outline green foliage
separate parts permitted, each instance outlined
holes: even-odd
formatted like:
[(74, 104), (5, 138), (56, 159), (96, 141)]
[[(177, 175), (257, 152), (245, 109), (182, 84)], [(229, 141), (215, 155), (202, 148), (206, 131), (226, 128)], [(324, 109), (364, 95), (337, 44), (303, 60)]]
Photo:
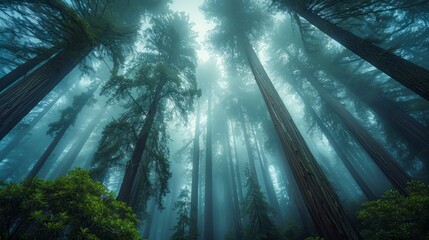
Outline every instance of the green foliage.
[(317, 237), (311, 236), (313, 237), (308, 237), (304, 239), (306, 240), (324, 240), (324, 238), (318, 237)]
[(249, 170), (246, 173), (247, 180), (246, 185), (248, 190), (244, 201), (244, 214), (247, 219), (247, 225), (244, 232), (247, 239), (255, 239), (259, 240), (266, 239), (281, 239), (282, 237), (271, 219), (271, 210), (269, 207), (265, 197), (256, 181), (252, 175)]
[(408, 184), (409, 196), (402, 196), (397, 190), (389, 190), (384, 193), (381, 199), (376, 200), (363, 203), (362, 208), (358, 213), (358, 217), (362, 223), (362, 235), (367, 239), (413, 239), (417, 240), (424, 239), (429, 239), (429, 186), (421, 182), (413, 181)]
[(49, 128), (47, 132), (47, 134), (51, 135), (52, 136), (57, 135), (60, 131), (73, 125), (74, 125), (75, 121), (76, 120), (78, 115), (83, 108), (87, 103), (91, 103), (92, 93), (95, 89), (80, 94), (74, 97), (72, 105), (61, 111), (60, 119), (57, 121), (49, 124)]
[(190, 216), (190, 208), (191, 204), (190, 195), (190, 191), (186, 187), (181, 190), (180, 196), (179, 194), (177, 201), (175, 203), (174, 210), (177, 210), (177, 223), (174, 227), (173, 230), (175, 230), (174, 234), (172, 235), (172, 239), (177, 240), (185, 240), (189, 239)]
[(303, 229), (298, 226), (295, 222), (289, 221), (288, 221), (285, 226), (282, 232), (285, 239), (292, 240), (299, 240), (304, 238), (305, 234)]
[(116, 201), (113, 195), (101, 183), (92, 181), (87, 171), (77, 169), (54, 181), (44, 181), (38, 178), (26, 180), (22, 183), (1, 183), (0, 188), (0, 230), (0, 239), (139, 239), (138, 232), (136, 228), (137, 218), (130, 208), (123, 202)]

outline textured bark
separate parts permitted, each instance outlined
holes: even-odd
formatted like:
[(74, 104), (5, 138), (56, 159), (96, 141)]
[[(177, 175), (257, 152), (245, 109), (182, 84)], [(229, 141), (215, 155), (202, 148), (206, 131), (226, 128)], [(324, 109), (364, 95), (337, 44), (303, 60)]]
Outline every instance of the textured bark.
[(28, 127), (26, 127), (19, 132), (0, 152), (0, 162), (19, 144), (24, 137), (28, 136), (29, 132), (35, 127), (46, 114), (57, 102), (62, 96), (60, 92), (47, 106), (43, 108), (43, 109), (28, 125)]
[(211, 90), (209, 90), (208, 95), (207, 123), (206, 146), (206, 155), (205, 178), (205, 204), (204, 227), (204, 239), (208, 240), (212, 240), (214, 238), (213, 225), (213, 186), (212, 177), (213, 179), (212, 172), (213, 174), (212, 165), (212, 120), (211, 116), (212, 106), (212, 101)]
[(64, 49), (32, 73), (5, 91), (0, 94), (0, 140), (24, 117), (63, 79), (71, 71), (91, 52), (92, 46), (89, 45), (77, 48)]
[(69, 170), (70, 170), (78, 155), (81, 151), (83, 147), (98, 124), (103, 115), (104, 111), (103, 112), (99, 112), (93, 119), (85, 129), (83, 134), (78, 136), (78, 140), (76, 142), (64, 158), (62, 162), (60, 162), (50, 177), (50, 179), (55, 179), (62, 176), (66, 175)]
[(32, 70), (33, 70), (44, 61), (50, 58), (55, 54), (56, 50), (52, 49), (46, 49), (40, 53), (36, 56), (31, 59), (27, 60), (27, 61), (16, 68), (2, 77), (0, 80), (0, 92), (9, 87), (16, 82), (22, 77)]
[(149, 137), (150, 132), (152, 128), (158, 107), (160, 101), (162, 96), (162, 90), (166, 83), (166, 78), (161, 78), (156, 90), (154, 98), (152, 100), (145, 120), (143, 126), (138, 135), (137, 141), (131, 158), (128, 162), (120, 189), (117, 198), (117, 200), (130, 204), (134, 200), (131, 198), (133, 186), (134, 185), (139, 167), (142, 160), (143, 153), (146, 148), (146, 144)]
[(313, 25), (345, 47), (383, 72), (422, 97), (429, 100), (429, 70), (419, 66), (389, 51), (377, 46), (369, 41), (361, 38), (339, 27), (320, 17), (316, 14), (303, 7), (296, 5), (290, 9), (294, 11)]
[(239, 39), (251, 69), (264, 100), (287, 158), (304, 200), (317, 230), (324, 238), (332, 240), (349, 239), (361, 239), (359, 234), (352, 224), (340, 203), (338, 198), (331, 186), (318, 165), (315, 159), (293, 121), (290, 115), (268, 76), (249, 42), (247, 38), (243, 37)]
[(411, 180), (410, 176), (406, 172), (402, 170), (400, 166), (375, 138), (373, 138), (367, 130), (360, 125), (350, 112), (330, 95), (317, 80), (315, 77), (307, 72), (304, 72), (307, 80), (317, 91), (323, 100), (335, 114), (339, 117), (342, 122), (352, 134), (386, 176), (397, 190), (398, 189), (402, 194), (407, 195), (407, 189), (406, 191), (407, 182)]
[(332, 133), (325, 124), (320, 118), (312, 107), (310, 101), (303, 94), (299, 89), (295, 88), (296, 92), (299, 94), (305, 105), (307, 110), (328, 140), (331, 145), (347, 169), (362, 191), (368, 200), (374, 200), (376, 197), (370, 188), (363, 179), (352, 164), (348, 157), (342, 149), (342, 148), (337, 141)]
[(200, 114), (199, 105), (197, 102), (196, 115), (195, 130), (193, 142), (192, 159), (192, 183), (191, 196), (190, 219), (190, 230), (189, 228), (190, 235), (190, 239), (198, 239), (198, 191), (199, 165), (200, 155), (199, 157), (200, 149), (199, 143), (200, 129)]

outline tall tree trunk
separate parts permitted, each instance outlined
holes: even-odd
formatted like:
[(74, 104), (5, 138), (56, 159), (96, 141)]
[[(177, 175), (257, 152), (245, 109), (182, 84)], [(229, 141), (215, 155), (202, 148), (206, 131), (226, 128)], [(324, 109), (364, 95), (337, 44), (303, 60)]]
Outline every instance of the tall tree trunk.
[(238, 153), (235, 135), (234, 132), (234, 126), (231, 126), (231, 133), (233, 142), (235, 161), (235, 173), (237, 180), (237, 186), (239, 197), (239, 203), (244, 203), (243, 185), (242, 184), (240, 172), (239, 162)]
[(339, 117), (342, 122), (371, 157), (383, 172), (397, 190), (398, 189), (402, 194), (407, 195), (406, 185), (411, 179), (406, 172), (402, 170), (400, 166), (375, 138), (373, 138), (365, 128), (363, 128), (350, 112), (330, 95), (317, 80), (314, 76), (309, 73), (304, 71), (304, 74), (308, 82), (316, 89), (320, 96), (328, 105), (331, 110)]
[(277, 92), (259, 60), (250, 43), (246, 37), (241, 37), (239, 41), (246, 55), (248, 62), (264, 100), (287, 158), (304, 200), (319, 234), (328, 239), (361, 239), (359, 234), (352, 224), (340, 203), (336, 194), (318, 165), (315, 159), (293, 121), (283, 102)]
[(0, 93), (5, 89), (12, 85), (29, 72), (33, 70), (44, 61), (50, 58), (55, 54), (56, 50), (52, 48), (53, 49), (46, 49), (41, 52), (37, 55), (31, 59), (30, 59), (2, 77), (0, 79)]
[(130, 204), (132, 200), (131, 196), (134, 183), (136, 179), (137, 171), (142, 160), (143, 153), (146, 148), (146, 143), (149, 137), (150, 132), (152, 128), (158, 107), (160, 101), (162, 96), (162, 90), (166, 83), (166, 78), (162, 76), (155, 92), (155, 95), (149, 107), (149, 111), (148, 112), (142, 128), (139, 133), (135, 147), (131, 158), (128, 162), (120, 189), (117, 198), (117, 200)]
[(241, 216), (238, 197), (236, 181), (235, 180), (234, 168), (232, 155), (230, 143), (229, 131), (228, 122), (226, 122), (225, 137), (225, 143), (226, 151), (228, 155), (227, 157), (229, 174), (229, 179), (231, 186), (233, 205), (234, 220), (235, 232), (236, 239), (242, 239), (242, 229)]
[(28, 124), (28, 127), (26, 127), (19, 132), (0, 152), (0, 162), (18, 145), (23, 138), (27, 136), (30, 131), (35, 127), (46, 114), (57, 102), (63, 95), (62, 96), (61, 91), (48, 105), (44, 107), (42, 111)]
[(231, 231), (232, 232), (237, 233), (237, 226), (236, 224), (237, 222), (234, 203), (233, 194), (231, 184), (232, 186), (231, 179), (229, 173), (229, 159), (226, 145), (227, 143), (224, 138), (223, 144), (222, 165), (222, 172), (224, 187), (224, 198), (225, 204), (224, 208), (226, 212), (225, 217), (226, 230), (227, 232)]
[(211, 88), (208, 91), (208, 99), (207, 122), (206, 147), (206, 156), (205, 179), (205, 204), (204, 227), (204, 239), (208, 240), (212, 240), (214, 236), (213, 227), (213, 182), (212, 157), (212, 119), (211, 115), (212, 107), (212, 103)]
[(37, 176), (37, 175), (44, 165), (66, 132), (75, 120), (80, 112), (92, 97), (93, 94), (97, 88), (98, 87), (94, 87), (88, 91), (84, 96), (84, 98), (80, 101), (78, 106), (72, 106), (77, 108), (73, 109), (72, 116), (68, 119), (66, 123), (64, 123), (61, 129), (56, 135), (54, 139), (45, 151), (41, 157), (29, 173), (26, 178), (31, 178)]
[(96, 115), (85, 129), (82, 135), (79, 135), (78, 138), (79, 138), (64, 158), (62, 162), (59, 163), (55, 170), (54, 170), (50, 179), (55, 179), (64, 175), (66, 175), (69, 170), (70, 170), (78, 155), (81, 152), (82, 148), (85, 144), (102, 118), (104, 111), (103, 111), (101, 112), (100, 112)]
[(26, 178), (27, 179), (31, 178), (36, 177), (39, 172), (42, 168), (60, 141), (64, 135), (68, 128), (69, 127), (63, 127), (58, 133), (48, 147), (44, 152), (43, 154), (36, 163), (27, 175)]
[(347, 169), (362, 191), (368, 200), (373, 200), (376, 198), (375, 195), (358, 172), (349, 159), (337, 141), (332, 133), (318, 115), (312, 107), (310, 102), (306, 96), (298, 89), (293, 85), (296, 91), (303, 101), (306, 107), (306, 109), (310, 114), (333, 148)]
[(428, 161), (429, 159), (429, 129), (425, 127), (401, 109), (392, 101), (383, 96), (382, 92), (366, 85), (366, 76), (354, 75), (355, 80), (355, 84), (351, 84), (350, 81), (346, 81), (346, 79), (350, 79), (350, 72), (346, 71), (334, 71), (333, 65), (327, 57), (322, 56), (321, 61), (317, 63), (315, 58), (313, 61), (315, 65), (321, 65), (323, 71), (335, 78), (337, 81), (342, 82), (344, 86), (369, 107), (388, 125), (397, 131), (402, 138), (408, 142), (410, 149), (415, 151), (418, 156)]
[(0, 140), (24, 117), (71, 71), (90, 53), (93, 48), (90, 44), (82, 47), (65, 49), (61, 51), (31, 74), (23, 79), (19, 82), (0, 94)]
[(155, 212), (156, 206), (156, 201), (154, 198), (151, 202), (149, 210), (150, 211), (146, 214), (148, 215), (145, 221), (146, 223), (144, 227), (143, 233), (142, 235), (143, 239), (149, 239), (151, 229), (152, 225), (153, 217)]
[(255, 141), (256, 148), (257, 150), (259, 163), (261, 167), (261, 170), (265, 185), (265, 187), (267, 194), (268, 202), (271, 207), (275, 209), (275, 213), (274, 217), (277, 222), (277, 223), (281, 223), (283, 220), (279, 203), (276, 196), (272, 179), (270, 175), (266, 158), (264, 151), (261, 147), (257, 139), (255, 130), (253, 126), (251, 126), (251, 129), (252, 135)]
[(416, 93), (429, 101), (429, 70), (419, 66), (389, 51), (377, 46), (369, 41), (361, 38), (333, 24), (300, 5), (296, 4), (289, 9), (295, 12), (303, 18), (326, 34), (351, 51), (403, 85)]
[(192, 159), (192, 183), (191, 196), (190, 219), (190, 226), (189, 231), (190, 235), (190, 239), (198, 239), (198, 188), (199, 172), (200, 148), (199, 144), (200, 130), (200, 115), (199, 102), (197, 102), (196, 113), (195, 130), (193, 142)]
[(245, 143), (248, 155), (249, 166), (250, 168), (250, 172), (254, 177), (254, 179), (253, 179), (258, 186), (260, 186), (257, 175), (256, 168), (255, 159), (253, 154), (252, 147), (250, 142), (250, 138), (246, 124), (244, 117), (244, 114), (241, 108), (241, 106), (237, 106), (238, 109), (239, 107), (239, 118), (241, 125), (243, 133)]

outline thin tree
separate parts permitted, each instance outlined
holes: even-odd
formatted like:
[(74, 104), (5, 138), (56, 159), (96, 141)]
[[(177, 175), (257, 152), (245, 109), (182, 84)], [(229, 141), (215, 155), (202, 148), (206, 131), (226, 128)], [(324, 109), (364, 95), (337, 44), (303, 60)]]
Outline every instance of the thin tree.
[(192, 157), (192, 181), (191, 196), (190, 219), (190, 239), (197, 239), (198, 235), (198, 185), (199, 175), (200, 147), (199, 143), (200, 131), (200, 112), (199, 105), (197, 102), (196, 112), (195, 129), (193, 142)]
[(47, 134), (56, 135), (48, 147), (27, 175), (26, 179), (32, 178), (36, 176), (42, 168), (66, 132), (70, 126), (74, 125), (78, 115), (86, 104), (90, 103), (94, 93), (97, 88), (93, 87), (92, 89), (79, 95), (74, 97), (72, 105), (61, 112), (61, 115), (59, 120), (50, 124)]

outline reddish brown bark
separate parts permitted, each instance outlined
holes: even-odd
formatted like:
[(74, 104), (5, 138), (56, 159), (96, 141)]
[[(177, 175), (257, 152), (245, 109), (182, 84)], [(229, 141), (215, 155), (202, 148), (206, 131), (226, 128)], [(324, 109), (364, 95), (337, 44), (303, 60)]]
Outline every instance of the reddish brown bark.
[(277, 92), (254, 51), (247, 38), (241, 36), (240, 43), (245, 53), (253, 74), (265, 102), (286, 156), (301, 193), (317, 230), (324, 238), (333, 240), (348, 239), (361, 239), (359, 234), (352, 224), (340, 203), (338, 198), (331, 186), (318, 165), (315, 159), (293, 121), (283, 102)]
[(353, 34), (322, 18), (307, 9), (298, 5), (294, 5), (291, 9), (323, 32), (360, 57), (370, 63), (375, 67), (425, 99), (429, 100), (429, 70), (419, 66), (397, 55)]
[(88, 45), (78, 48), (65, 49), (59, 52), (56, 56), (52, 58), (39, 68), (10, 88), (0, 94), (0, 140), (25, 116), (72, 70), (91, 52), (92, 46)]

